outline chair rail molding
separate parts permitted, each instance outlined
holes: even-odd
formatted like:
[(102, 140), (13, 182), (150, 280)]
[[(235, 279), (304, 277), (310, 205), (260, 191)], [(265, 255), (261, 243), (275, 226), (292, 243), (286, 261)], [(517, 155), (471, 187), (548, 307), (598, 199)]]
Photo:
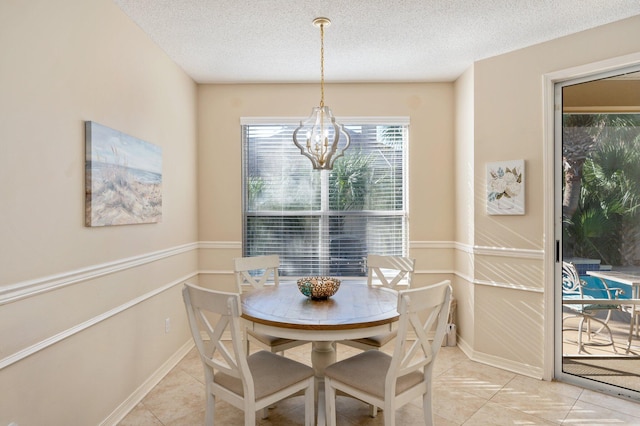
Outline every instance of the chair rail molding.
[[(420, 246), (427, 247), (450, 247), (462, 252), (466, 253), (473, 258), (476, 256), (493, 257), (512, 258), (526, 260), (544, 260), (544, 250), (501, 247), (483, 246), (466, 244), (458, 242), (440, 242), (433, 244), (426, 242), (421, 242)], [(513, 290), (543, 293), (544, 289), (537, 287), (508, 282), (502, 282), (477, 279), (473, 276), (468, 275), (457, 269), (454, 273), (456, 276), (474, 285), (489, 286)]]
[[(410, 249), (454, 249), (474, 254), (493, 256), (511, 257), (535, 259), (542, 259), (545, 251), (541, 250), (503, 247), (479, 246), (466, 244), (454, 241), (410, 241), (409, 244)], [(241, 249), (243, 244), (239, 241), (201, 241), (198, 245), (199, 248), (206, 249)]]
[(238, 250), (242, 249), (242, 241), (202, 241), (198, 243), (198, 248), (205, 249), (238, 249)]
[(543, 260), (544, 258), (544, 250), (540, 249), (537, 250), (531, 249), (511, 248), (505, 247), (473, 246), (472, 250), (473, 254), (478, 255), (490, 256), (507, 257), (526, 259)]
[(542, 260), (544, 255), (544, 250), (540, 249), (530, 249), (490, 246), (472, 245), (454, 241), (411, 241), (409, 245), (411, 249), (455, 249), (469, 254), (490, 256), (511, 257), (527, 259), (538, 259)]
[(410, 241), (408, 246), (412, 249), (452, 249), (456, 248), (456, 242), (452, 241)]
[(195, 250), (199, 247), (198, 243), (190, 243), (119, 260), (91, 266), (71, 271), (30, 280), (4, 286), (0, 286), (0, 306), (56, 289), (90, 280), (102, 276), (115, 273), (190, 251)]
[(0, 370), (1, 370), (29, 356), (55, 344), (71, 336), (89, 328), (149, 299), (172, 288), (177, 285), (180, 285), (194, 276), (194, 274), (189, 274), (130, 300), (116, 307), (76, 325), (18, 351), (0, 360)]

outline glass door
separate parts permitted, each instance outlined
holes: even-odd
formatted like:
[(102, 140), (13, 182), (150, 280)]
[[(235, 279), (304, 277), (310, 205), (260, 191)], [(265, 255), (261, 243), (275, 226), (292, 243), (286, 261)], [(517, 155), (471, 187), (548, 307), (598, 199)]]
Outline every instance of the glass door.
[(558, 237), (561, 254), (562, 275), (561, 322), (555, 327), (562, 336), (562, 379), (583, 386), (640, 399), (640, 333), (635, 323), (640, 317), (640, 307), (637, 303), (640, 286), (640, 72), (636, 69), (584, 81), (573, 81), (557, 84), (556, 93), (561, 99), (561, 107), (556, 115), (556, 126), (561, 126), (561, 169), (557, 177), (562, 188), (558, 201), (562, 209), (562, 235)]

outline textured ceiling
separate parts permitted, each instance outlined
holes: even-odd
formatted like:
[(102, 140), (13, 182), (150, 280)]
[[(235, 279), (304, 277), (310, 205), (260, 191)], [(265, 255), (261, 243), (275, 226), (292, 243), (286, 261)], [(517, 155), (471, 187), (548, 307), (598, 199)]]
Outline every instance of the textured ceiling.
[(113, 0), (158, 45), (198, 83), (210, 83), (317, 82), (320, 76), (320, 32), (311, 22), (317, 16), (327, 16), (333, 23), (325, 29), (325, 81), (330, 82), (408, 82), (453, 81), (475, 61), (535, 44), (640, 14), (640, 0), (343, 0)]

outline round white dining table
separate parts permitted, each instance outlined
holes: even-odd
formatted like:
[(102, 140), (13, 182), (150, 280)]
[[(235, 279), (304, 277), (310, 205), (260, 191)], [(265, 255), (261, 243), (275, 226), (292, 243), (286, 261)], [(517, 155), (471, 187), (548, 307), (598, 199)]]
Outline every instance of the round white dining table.
[(324, 300), (314, 300), (303, 295), (298, 289), (296, 283), (282, 282), (277, 286), (266, 286), (261, 289), (242, 294), (242, 317), (246, 322), (248, 328), (256, 332), (278, 337), (312, 342), (312, 352), (311, 359), (318, 385), (318, 425), (324, 424), (324, 369), (336, 360), (335, 341), (369, 337), (390, 332), (394, 323), (400, 318), (397, 309), (397, 292), (381, 286), (369, 286), (362, 280), (343, 280), (336, 294)]

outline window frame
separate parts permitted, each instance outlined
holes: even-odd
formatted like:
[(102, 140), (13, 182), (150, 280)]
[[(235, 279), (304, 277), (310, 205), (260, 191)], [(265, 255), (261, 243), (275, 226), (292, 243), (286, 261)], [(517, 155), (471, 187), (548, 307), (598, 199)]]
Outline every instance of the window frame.
[[(365, 217), (364, 231), (366, 238), (363, 253), (363, 264), (368, 253), (401, 255), (407, 257), (409, 238), (409, 185), (408, 176), (409, 138), (410, 128), (409, 117), (344, 117), (336, 119), (347, 128), (361, 126), (402, 126), (401, 171), (401, 208), (388, 210), (331, 210), (329, 206), (329, 171), (312, 171), (320, 174), (320, 185), (324, 187), (325, 193), (321, 196), (320, 209), (268, 211), (249, 211), (248, 185), (249, 179), (247, 152), (247, 126), (287, 126), (298, 127), (300, 118), (284, 117), (240, 117), (241, 131), (242, 223), (242, 250), (243, 256), (263, 254), (282, 254), (271, 251), (249, 253), (248, 221), (251, 217), (264, 218), (271, 216), (276, 217), (309, 217), (320, 216), (317, 233), (328, 232), (328, 222), (332, 216), (346, 218), (357, 216)], [(394, 216), (399, 217), (400, 231), (393, 231), (393, 235), (400, 235), (400, 239), (393, 240), (399, 245), (393, 252), (368, 251), (369, 241), (369, 220), (380, 218), (390, 219)], [(314, 269), (314, 274), (329, 275), (329, 254), (323, 250), (329, 250), (330, 237), (317, 236), (319, 264)], [(366, 276), (366, 264), (358, 271), (347, 274), (338, 273), (337, 276)], [(281, 275), (301, 276), (300, 272), (288, 274), (288, 269), (285, 265), (281, 270)], [(311, 163), (300, 154), (307, 166), (311, 169)], [(345, 154), (354, 149), (352, 144)], [(297, 149), (291, 140), (292, 149)], [(304, 262), (297, 266), (307, 266)], [(339, 158), (336, 164), (343, 159)]]

